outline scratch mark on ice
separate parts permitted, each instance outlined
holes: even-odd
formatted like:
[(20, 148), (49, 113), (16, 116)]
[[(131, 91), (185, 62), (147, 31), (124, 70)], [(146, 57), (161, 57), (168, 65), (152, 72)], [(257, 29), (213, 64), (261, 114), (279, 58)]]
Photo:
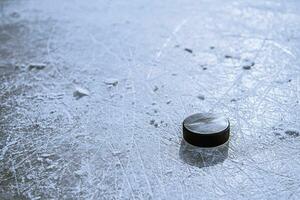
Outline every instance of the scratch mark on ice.
[(159, 50), (156, 55), (156, 60), (158, 60), (161, 56), (163, 52), (164, 49), (168, 46), (170, 42), (173, 37), (174, 36), (178, 33), (187, 22), (187, 19), (185, 19), (181, 21), (175, 28), (171, 34), (165, 41), (162, 46)]
[(268, 41), (276, 47), (280, 49), (284, 52), (293, 57), (294, 58), (296, 58), (296, 56), (289, 50), (282, 45), (281, 45), (278, 43), (274, 41)]
[[(189, 20), (185, 19), (183, 20), (178, 24), (177, 25), (172, 32), (168, 38), (166, 38), (165, 42), (163, 44), (156, 54), (155, 58), (155, 62), (159, 61), (160, 58), (165, 48), (168, 46), (172, 39), (182, 28), (188, 21)], [(150, 78), (153, 70), (153, 68), (151, 67), (147, 77), (148, 80)]]

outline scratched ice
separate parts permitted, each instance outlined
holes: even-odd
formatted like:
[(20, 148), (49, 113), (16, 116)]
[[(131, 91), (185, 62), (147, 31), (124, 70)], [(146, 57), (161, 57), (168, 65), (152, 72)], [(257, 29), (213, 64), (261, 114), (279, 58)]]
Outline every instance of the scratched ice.
[[(9, 0), (0, 0), (0, 199), (200, 199), (300, 199), (300, 193), (300, 114), (300, 45), (300, 2), (278, 0), (270, 1), (248, 0), (244, 1), (200, 0), (175, 1), (171, 0), (94, 1), (32, 0), (23, 1)], [(221, 113), (230, 119), (232, 131), (229, 143), (214, 149), (200, 149), (187, 144), (182, 140), (181, 125), (183, 119), (189, 115), (198, 112), (212, 112)]]

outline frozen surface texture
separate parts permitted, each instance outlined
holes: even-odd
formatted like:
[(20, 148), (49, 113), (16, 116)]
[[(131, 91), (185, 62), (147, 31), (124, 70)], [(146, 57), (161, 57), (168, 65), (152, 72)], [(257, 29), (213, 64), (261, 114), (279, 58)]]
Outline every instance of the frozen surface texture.
[[(300, 199), (300, 193), (300, 87), (300, 2), (289, 0), (260, 1), (186, 0), (131, 0), (74, 1), (50, 0), (0, 0), (0, 199), (273, 199)], [(232, 130), (229, 144), (213, 149), (199, 149), (189, 146), (182, 140), (181, 125), (183, 119), (192, 113), (209, 111), (219, 112), (231, 119)]]

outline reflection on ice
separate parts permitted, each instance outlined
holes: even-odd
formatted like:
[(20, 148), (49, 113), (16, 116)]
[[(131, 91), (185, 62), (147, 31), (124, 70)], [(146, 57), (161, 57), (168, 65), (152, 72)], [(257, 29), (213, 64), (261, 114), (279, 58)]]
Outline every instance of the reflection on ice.
[(202, 148), (191, 145), (188, 143), (183, 139), (182, 138), (181, 147), (180, 145), (179, 155), (182, 160), (188, 164), (193, 166), (200, 167), (198, 168), (213, 166), (220, 163), (224, 162), (224, 160), (226, 160), (228, 156), (229, 142), (226, 142), (225, 144), (212, 148)]

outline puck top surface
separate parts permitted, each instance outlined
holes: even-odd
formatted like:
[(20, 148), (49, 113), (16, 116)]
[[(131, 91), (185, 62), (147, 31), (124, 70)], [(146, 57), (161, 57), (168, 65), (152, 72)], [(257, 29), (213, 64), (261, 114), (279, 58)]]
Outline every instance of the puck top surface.
[(198, 113), (190, 116), (186, 118), (183, 122), (183, 136), (186, 141), (193, 145), (203, 147), (212, 147), (220, 145), (224, 143), (228, 140), (229, 136), (229, 132), (230, 126), (229, 122), (227, 118), (219, 114), (209, 113)]

